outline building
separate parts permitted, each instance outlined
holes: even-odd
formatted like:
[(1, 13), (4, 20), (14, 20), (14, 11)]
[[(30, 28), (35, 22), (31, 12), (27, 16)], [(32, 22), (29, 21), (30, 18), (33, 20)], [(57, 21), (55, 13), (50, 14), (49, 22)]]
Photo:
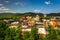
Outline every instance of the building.
[(19, 22), (13, 22), (11, 23), (9, 28), (17, 28), (19, 26)]
[(33, 18), (33, 20), (37, 21), (41, 20), (40, 19), (39, 15), (35, 15), (37, 16)]
[(44, 18), (48, 16), (46, 14), (42, 15), (44, 16)]

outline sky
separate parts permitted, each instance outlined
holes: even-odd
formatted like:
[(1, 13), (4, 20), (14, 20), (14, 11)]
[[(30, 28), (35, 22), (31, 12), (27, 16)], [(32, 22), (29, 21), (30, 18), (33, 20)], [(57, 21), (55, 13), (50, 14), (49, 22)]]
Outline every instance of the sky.
[(0, 0), (0, 13), (8, 12), (17, 13), (32, 12), (41, 13), (56, 13), (60, 12), (60, 0)]

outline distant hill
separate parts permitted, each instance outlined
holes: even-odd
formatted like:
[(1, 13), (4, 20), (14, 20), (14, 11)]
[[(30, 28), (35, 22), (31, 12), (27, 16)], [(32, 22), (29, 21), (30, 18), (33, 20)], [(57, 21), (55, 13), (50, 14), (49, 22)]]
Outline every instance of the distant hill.
[[(25, 13), (0, 13), (0, 16), (8, 16), (6, 15), (14, 16), (12, 15), (16, 16), (20, 16), (25, 15), (26, 16), (30, 15), (33, 16), (38, 15), (42, 16), (44, 14), (42, 13), (35, 13), (31, 12), (27, 12)], [(60, 13), (48, 13), (50, 14), (46, 14), (49, 16), (60, 16)]]
[(49, 13), (51, 14), (46, 14), (49, 16), (60, 16), (60, 13)]
[[(39, 15), (42, 19), (43, 17), (43, 13), (38, 13), (28, 12), (26, 13), (0, 13), (0, 20), (6, 19), (10, 19), (19, 20), (21, 16), (33, 16), (33, 17), (37, 15)], [(46, 15), (49, 16), (46, 18), (49, 18), (53, 16), (60, 16), (60, 13), (51, 13)]]

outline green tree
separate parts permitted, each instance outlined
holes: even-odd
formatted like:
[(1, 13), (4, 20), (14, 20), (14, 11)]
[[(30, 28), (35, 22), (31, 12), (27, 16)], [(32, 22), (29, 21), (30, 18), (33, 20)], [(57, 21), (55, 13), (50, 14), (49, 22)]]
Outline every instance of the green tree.
[(38, 40), (39, 36), (38, 38), (38, 28), (37, 30), (36, 26), (32, 26), (31, 31), (31, 40)]
[(16, 31), (15, 28), (8, 28), (6, 31), (5, 39), (3, 40), (14, 40), (14, 36), (16, 35)]
[(59, 25), (57, 31), (56, 29), (57, 35), (57, 39), (59, 39), (60, 40), (60, 27)]
[(43, 40), (43, 38), (39, 33), (39, 40)]
[(28, 32), (24, 32), (24, 40), (29, 40), (30, 36), (30, 33)]
[(4, 40), (5, 35), (5, 31), (8, 27), (9, 26), (4, 23), (5, 22), (0, 21), (0, 40)]
[(8, 28), (6, 31), (6, 35), (4, 40), (23, 40), (22, 33), (21, 35), (22, 31), (21, 28), (16, 28), (18, 29), (14, 28)]
[(7, 29), (6, 30), (6, 34), (4, 40), (11, 40), (11, 35), (10, 31), (11, 33), (10, 28), (9, 28)]
[(17, 28), (16, 32), (16, 36), (14, 36), (14, 40), (23, 40), (22, 31), (21, 27), (20, 27), (18, 28)]
[(45, 37), (47, 37), (47, 40), (59, 40), (57, 38), (57, 34), (55, 30), (52, 26), (48, 26), (50, 27), (48, 28), (49, 34)]

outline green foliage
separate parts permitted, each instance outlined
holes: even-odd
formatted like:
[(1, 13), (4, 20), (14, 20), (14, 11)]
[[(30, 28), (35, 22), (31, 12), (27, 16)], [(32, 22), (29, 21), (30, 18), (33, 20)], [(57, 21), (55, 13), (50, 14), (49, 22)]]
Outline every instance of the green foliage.
[(24, 32), (24, 40), (29, 40), (30, 36), (30, 33), (28, 32)]
[(14, 40), (14, 37), (16, 34), (15, 28), (8, 28), (6, 31), (5, 40)]
[(8, 28), (6, 31), (5, 40), (23, 40), (22, 36), (21, 32), (22, 33), (20, 28), (14, 29), (16, 28)]
[(17, 28), (9, 28), (8, 25), (1, 21), (0, 22), (0, 40), (60, 40), (60, 30), (56, 30), (51, 26), (48, 27), (48, 31), (49, 33), (45, 36), (47, 37), (43, 37), (39, 34), (38, 33), (38, 28), (37, 30), (36, 26), (32, 26), (31, 28), (31, 32), (24, 32), (24, 35), (22, 35), (22, 28), (20, 26), (16, 29)]
[(9, 32), (11, 32), (9, 28), (7, 29), (6, 30), (6, 34), (4, 40), (11, 40), (11, 33)]
[(39, 36), (38, 38), (38, 28), (37, 30), (36, 26), (32, 26), (31, 31), (31, 37), (32, 39), (30, 40), (38, 40)]
[(4, 40), (5, 35), (5, 31), (8, 27), (9, 26), (4, 23), (5, 22), (0, 21), (0, 40)]
[(43, 40), (43, 38), (39, 33), (39, 40)]
[(57, 34), (55, 30), (52, 26), (48, 26), (50, 27), (48, 28), (49, 34), (45, 37), (47, 37), (47, 40), (59, 40), (57, 38)]
[(57, 35), (57, 39), (60, 40), (60, 29), (59, 31), (60, 27), (57, 31), (56, 29)]
[(16, 32), (16, 36), (14, 36), (14, 40), (23, 40), (21, 32), (18, 30)]

